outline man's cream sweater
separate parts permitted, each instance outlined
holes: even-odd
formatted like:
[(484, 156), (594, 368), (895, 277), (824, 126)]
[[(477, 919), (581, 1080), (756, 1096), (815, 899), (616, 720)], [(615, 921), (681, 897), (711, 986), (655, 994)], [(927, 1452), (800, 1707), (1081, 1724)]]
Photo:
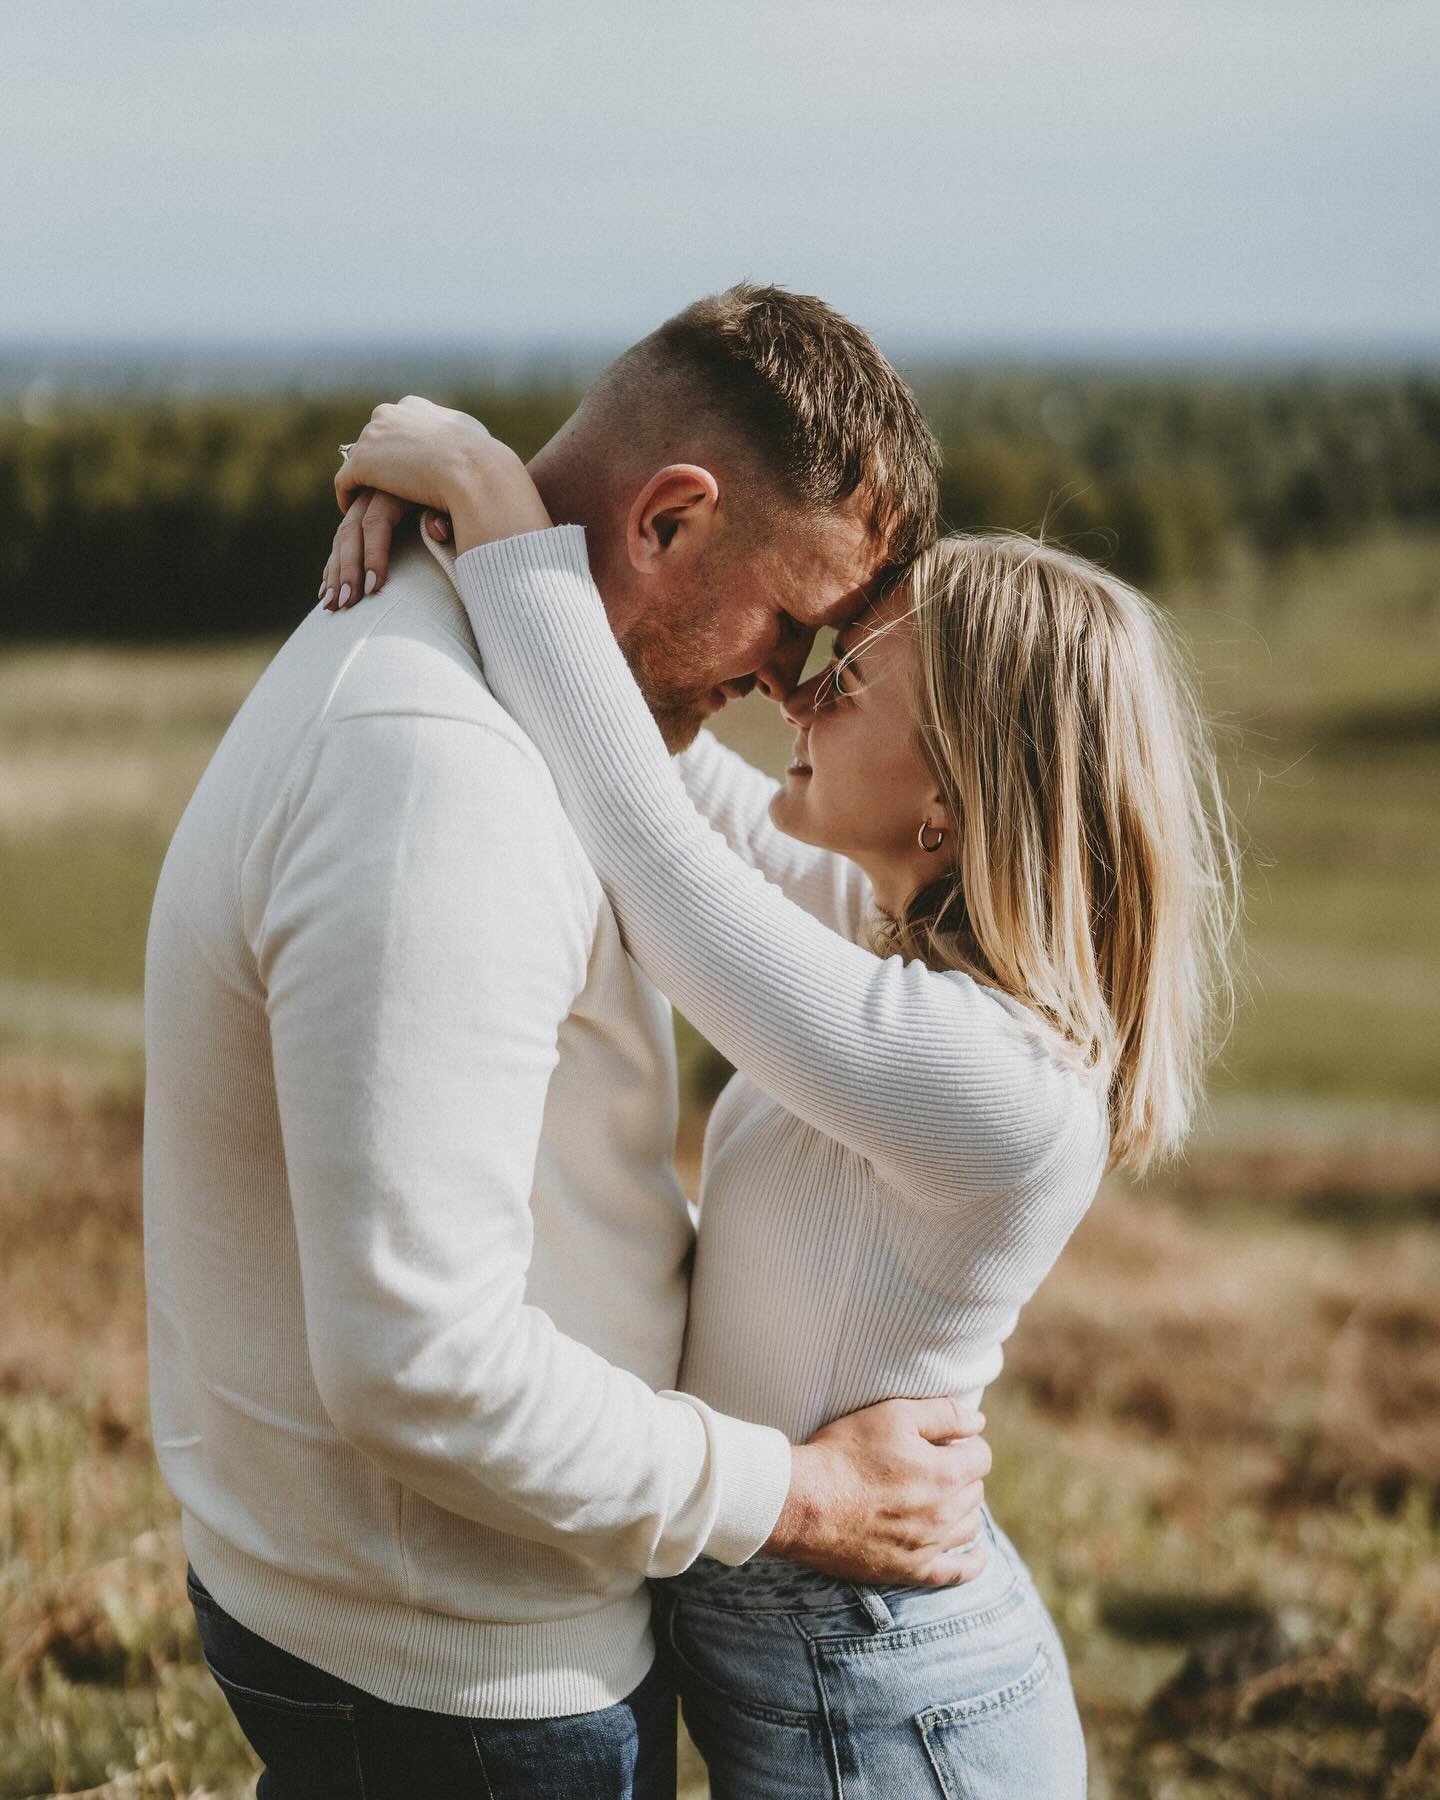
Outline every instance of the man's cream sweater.
[(769, 1536), (789, 1484), (788, 1440), (675, 1393), (693, 1230), (670, 1164), (676, 1111), (668, 1010), (627, 958), (615, 920), (534, 747), (488, 692), (448, 567), (416, 545), (399, 557), (384, 596), (345, 615), (311, 614), (278, 655), (228, 731), (177, 830), (156, 893), (147, 957), (145, 1214), (154, 1436), (196, 1571), (230, 1613), (272, 1642), (389, 1701), (468, 1716), (543, 1717), (594, 1710), (619, 1700), (643, 1678), (652, 1654), (643, 1577), (678, 1572), (701, 1553), (739, 1563)]

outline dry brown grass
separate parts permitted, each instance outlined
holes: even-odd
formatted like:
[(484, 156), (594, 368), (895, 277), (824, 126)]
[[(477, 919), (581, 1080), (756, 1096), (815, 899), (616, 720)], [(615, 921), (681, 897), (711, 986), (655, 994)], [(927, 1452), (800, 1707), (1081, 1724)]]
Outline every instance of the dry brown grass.
[[(0, 1214), (7, 1249), (0, 1274), (0, 1404), (5, 1410), (7, 1556), (30, 1576), (6, 1595), (0, 1679), (34, 1685), (48, 1664), (73, 1683), (124, 1684), (134, 1659), (125, 1615), (173, 1621), (184, 1600), (176, 1536), (168, 1518), (137, 1532), (136, 1489), (153, 1492), (146, 1412), (139, 1198), (141, 1102), (135, 1093), (114, 1093), (60, 1069), (13, 1062), (0, 1065)], [(162, 1630), (161, 1654), (179, 1655), (180, 1632)], [(125, 1553), (90, 1562), (86, 1553), (123, 1546)]]
[[(1294, 1169), (1279, 1198), (1229, 1187), (1201, 1162), (1185, 1179), (1191, 1193), (1109, 1190), (1024, 1318), (989, 1408), (997, 1460), (991, 1500), (1039, 1573), (1069, 1643), (1092, 1746), (1098, 1797), (1440, 1793), (1440, 1405), (1440, 1237), (1424, 1221), (1356, 1232), (1307, 1222), (1294, 1208), (1318, 1184)], [(140, 1098), (61, 1068), (17, 1059), (0, 1064), (0, 1220), (8, 1250), (0, 1276), (0, 1541), (6, 1563), (0, 1608), (0, 1796), (97, 1790), (106, 1794), (242, 1794), (250, 1765), (197, 1661), (171, 1504), (156, 1477), (146, 1438), (139, 1213)], [(1418, 1176), (1413, 1156), (1391, 1171), (1403, 1187)]]
[(1284, 1226), (1255, 1234), (1228, 1222), (1203, 1230), (1180, 1204), (1118, 1188), (1105, 1193), (1028, 1312), (1008, 1358), (1007, 1381), (1020, 1387), (1038, 1410), (1061, 1422), (1107, 1420), (1143, 1440), (1163, 1439), (1187, 1467), (1172, 1501), (1188, 1506), (1187, 1485), (1215, 1494), (1208, 1453), (1223, 1442), (1232, 1474), (1219, 1497), (1253, 1499), (1270, 1506), (1363, 1493), (1393, 1507), (1414, 1484), (1440, 1485), (1440, 1242), (1421, 1226), (1360, 1236)]
[[(1039, 1569), (1068, 1637), (1091, 1740), (1120, 1795), (1440, 1794), (1440, 1237), (1423, 1223), (1346, 1230), (1335, 1199), (1355, 1172), (1353, 1146), (1328, 1176), (1313, 1145), (1276, 1187), (1225, 1185), (1235, 1166), (1220, 1149), (1165, 1190), (1109, 1187), (1024, 1316), (991, 1399), (996, 1506)], [(1366, 1203), (1384, 1209), (1383, 1177), (1393, 1174), (1402, 1197), (1435, 1179), (1412, 1154), (1376, 1166)], [(1313, 1192), (1329, 1196), (1326, 1227), (1303, 1217)]]
[(97, 1430), (113, 1443), (144, 1426), (143, 1285), (139, 1231), (141, 1098), (136, 1092), (112, 1092), (88, 1078), (54, 1067), (13, 1060), (0, 1064), (0, 1215), (4, 1221), (6, 1249), (0, 1280), (0, 1392), (72, 1400), (79, 1384), (92, 1389)]
[[(14, 1059), (0, 1063), (0, 1222), (6, 1247), (0, 1278), (0, 1795), (22, 1795), (97, 1787), (117, 1769), (137, 1778), (132, 1792), (190, 1792), (149, 1782), (160, 1767), (180, 1767), (157, 1747), (192, 1740), (181, 1761), (210, 1773), (240, 1764), (226, 1724), (200, 1684), (183, 1589), (183, 1563), (173, 1516), (153, 1463), (147, 1432), (139, 1200), (141, 1104), (138, 1096), (52, 1066)], [(176, 1721), (177, 1697), (193, 1719)]]

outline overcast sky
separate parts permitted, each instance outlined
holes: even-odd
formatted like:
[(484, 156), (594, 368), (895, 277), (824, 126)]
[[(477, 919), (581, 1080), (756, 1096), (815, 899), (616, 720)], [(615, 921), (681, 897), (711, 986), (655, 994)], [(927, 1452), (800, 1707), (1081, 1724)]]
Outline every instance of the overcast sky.
[(745, 275), (822, 293), (893, 343), (972, 347), (1440, 343), (1440, 4), (1435, 0), (1115, 0), (524, 0), (411, 0), (407, 6), (303, 0), (134, 0), (89, 5), (0, 3), (0, 336), (543, 342), (629, 339), (695, 295)]

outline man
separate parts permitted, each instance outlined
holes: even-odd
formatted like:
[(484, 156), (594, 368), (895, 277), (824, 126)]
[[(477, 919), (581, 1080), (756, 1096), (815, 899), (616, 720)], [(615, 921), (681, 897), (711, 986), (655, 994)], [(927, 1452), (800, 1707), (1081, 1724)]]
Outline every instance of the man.
[[(337, 620), (313, 613), (281, 651), (228, 731), (178, 828), (157, 891), (147, 966), (146, 1226), (156, 1450), (182, 1506), (193, 1596), (210, 1665), (267, 1769), (262, 1795), (654, 1795), (673, 1788), (673, 1704), (652, 1663), (644, 1578), (678, 1572), (701, 1554), (738, 1564), (763, 1547), (855, 1579), (961, 1580), (987, 1451), (947, 1400), (897, 1401), (835, 1423), (804, 1447), (671, 1391), (683, 1333), (690, 1218), (673, 1174), (674, 1076), (667, 1009), (634, 968), (537, 753), (487, 691), (444, 552), (400, 556), (382, 601)], [(732, 695), (794, 686), (817, 627), (846, 621), (932, 534), (935, 448), (909, 394), (866, 337), (814, 299), (741, 287), (690, 308), (618, 360), (530, 467), (551, 515), (583, 525), (612, 623), (673, 748)], [(380, 553), (390, 517), (363, 500), (355, 521)]]

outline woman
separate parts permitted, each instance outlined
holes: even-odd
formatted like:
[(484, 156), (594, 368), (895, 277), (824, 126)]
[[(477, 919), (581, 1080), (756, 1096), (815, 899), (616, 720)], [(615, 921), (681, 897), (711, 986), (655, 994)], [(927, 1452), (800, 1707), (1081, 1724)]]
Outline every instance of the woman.
[[(836, 659), (784, 703), (796, 745), (780, 788), (705, 735), (673, 765), (614, 640), (576, 528), (548, 529), (543, 504), (503, 446), (482, 480), (470, 420), (410, 404), (356, 446), (350, 481), (441, 504), (457, 518), (457, 579), (493, 689), (543, 752), (640, 965), (737, 1067), (706, 1133), (698, 1246), (681, 1385), (716, 1405), (804, 1437), (827, 1419), (887, 1395), (955, 1392), (974, 1402), (1001, 1368), (1001, 1344), (1089, 1204), (1108, 1162), (1140, 1170), (1185, 1138), (1217, 991), (1232, 866), (1204, 730), (1177, 654), (1150, 603), (1088, 563), (1022, 537), (946, 538), (836, 643)], [(1084, 1746), (1060, 1640), (1017, 1554), (987, 1514), (985, 1571), (961, 1589), (865, 1588), (765, 1557), (733, 1570), (705, 1560), (655, 1591), (656, 1624), (717, 1796), (1079, 1795), (1085, 1783)]]

